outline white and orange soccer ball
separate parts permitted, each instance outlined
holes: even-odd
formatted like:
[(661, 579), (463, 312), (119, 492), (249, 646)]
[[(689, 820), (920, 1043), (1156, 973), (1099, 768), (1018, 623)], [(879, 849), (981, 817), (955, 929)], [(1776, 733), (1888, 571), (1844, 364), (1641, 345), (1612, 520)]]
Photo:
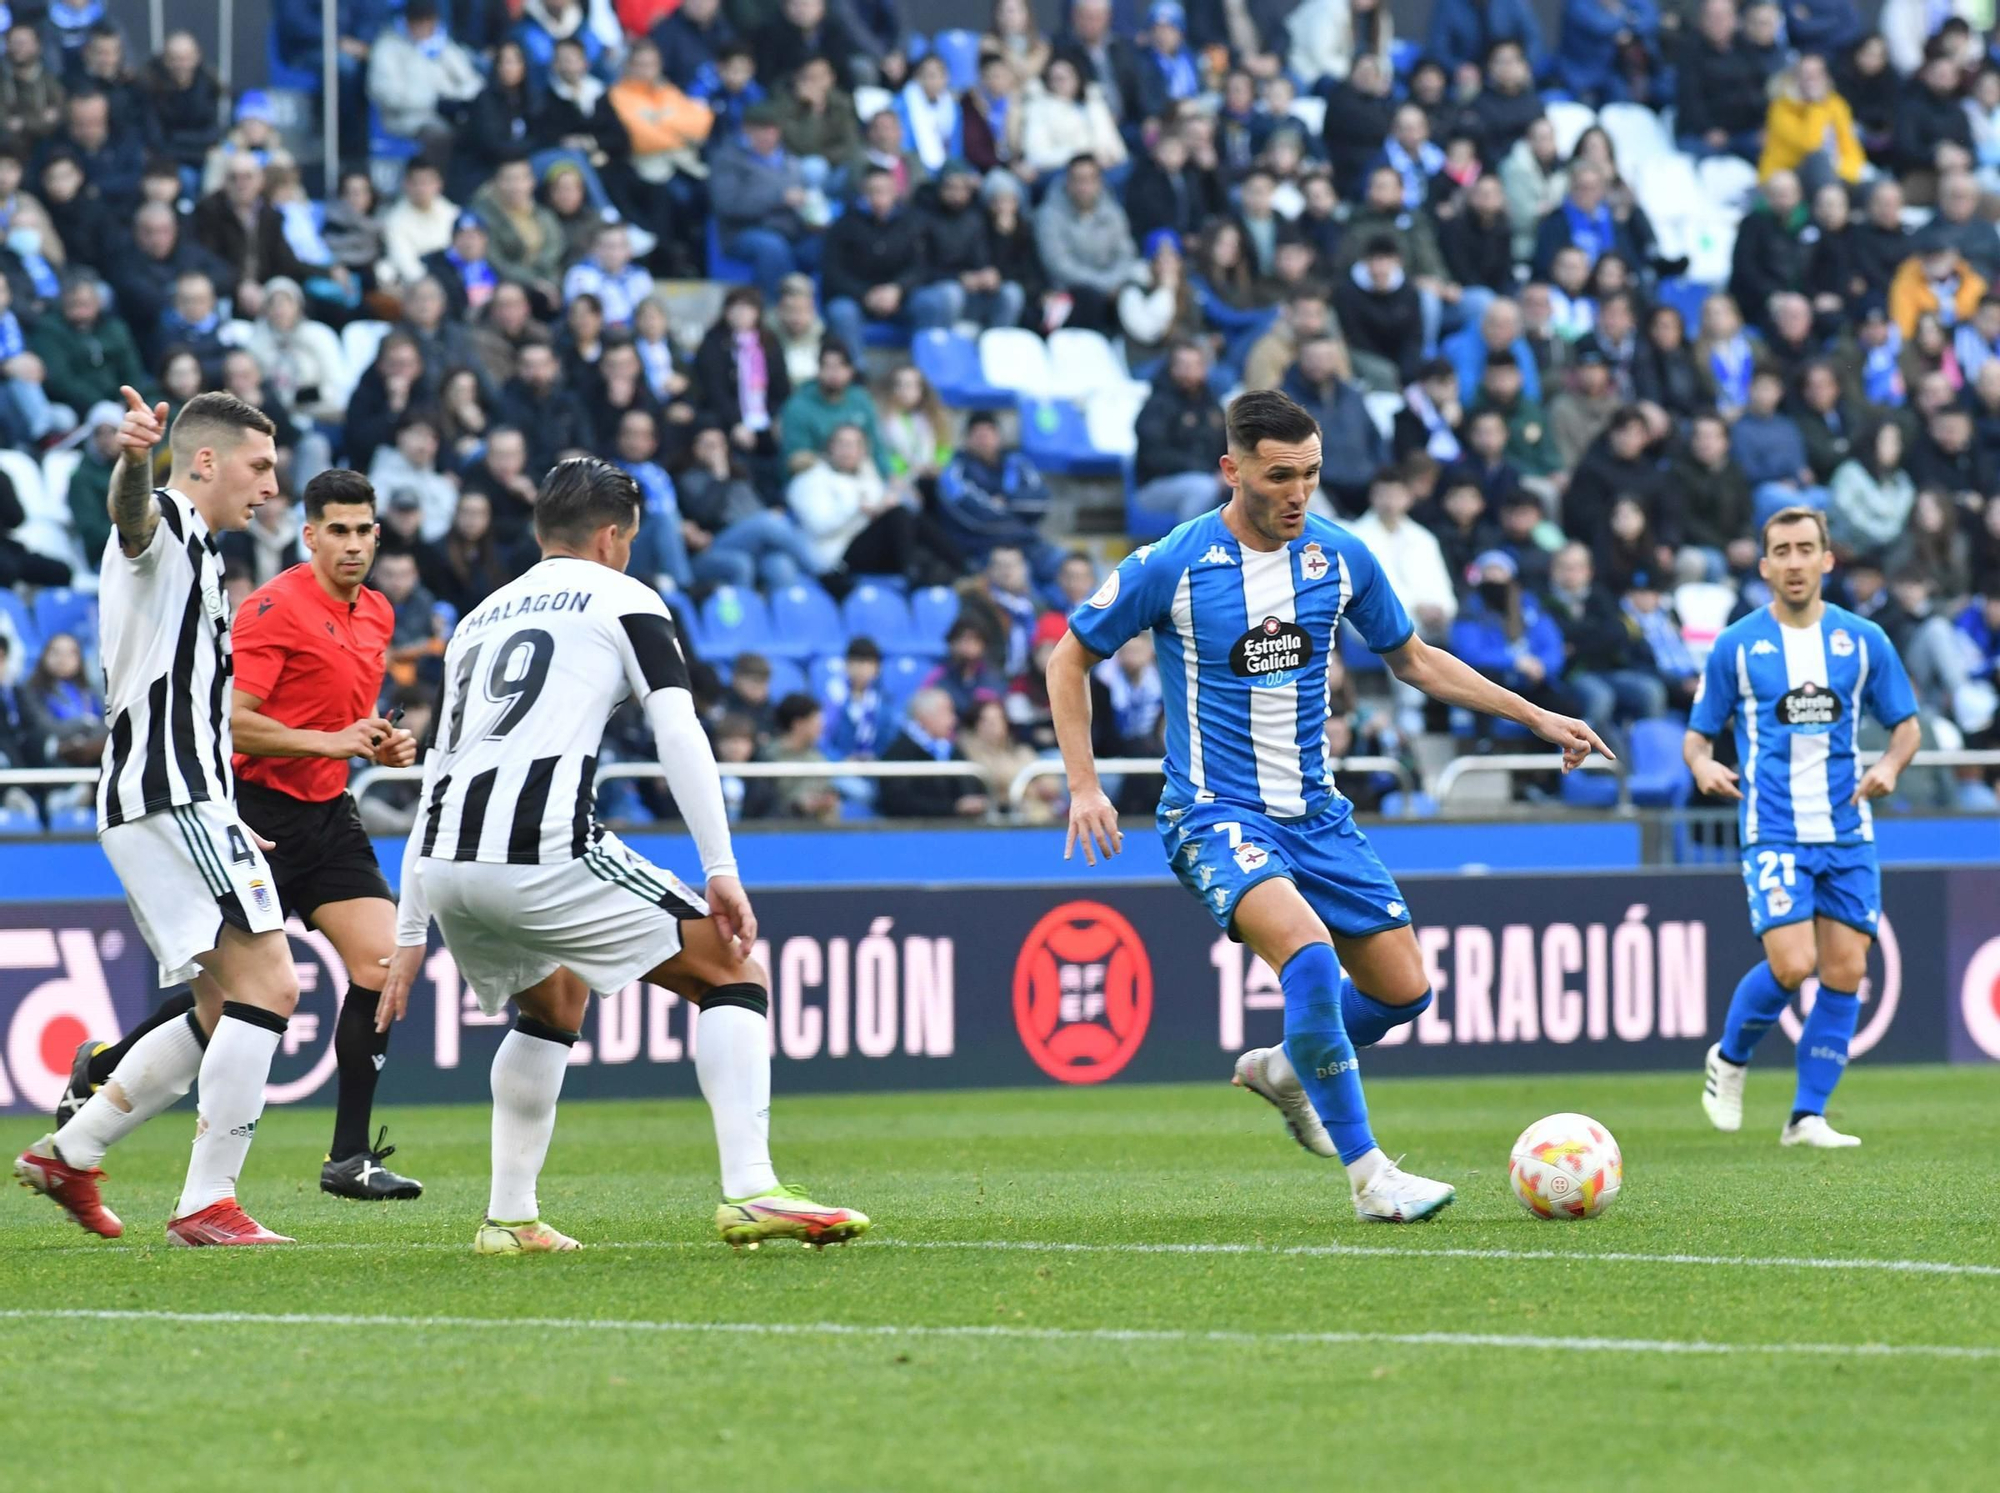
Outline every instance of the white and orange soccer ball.
[(1621, 1187), (1623, 1166), (1620, 1148), (1607, 1128), (1589, 1117), (1574, 1113), (1559, 1113), (1545, 1117), (1527, 1128), (1513, 1145), (1509, 1162), (1509, 1179), (1515, 1196), (1532, 1215), (1549, 1221), (1598, 1217), (1614, 1203)]

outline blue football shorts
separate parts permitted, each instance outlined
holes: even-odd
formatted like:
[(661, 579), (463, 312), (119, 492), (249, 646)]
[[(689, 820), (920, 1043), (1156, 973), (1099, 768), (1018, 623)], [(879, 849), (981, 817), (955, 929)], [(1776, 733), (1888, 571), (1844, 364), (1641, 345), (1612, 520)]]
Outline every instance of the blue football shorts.
[(1354, 823), (1350, 803), (1339, 797), (1319, 814), (1296, 820), (1275, 820), (1243, 806), (1209, 803), (1160, 808), (1157, 821), (1171, 865), (1180, 882), (1200, 900), (1216, 923), (1234, 938), (1235, 906), (1252, 887), (1275, 876), (1290, 879), (1333, 934), (1354, 939), (1411, 922), (1401, 891), (1366, 837)]
[(1851, 926), (1873, 938), (1876, 933), (1882, 905), (1879, 864), (1873, 844), (1814, 844), (1762, 843), (1742, 849), (1741, 860), (1753, 933), (1760, 937), (1772, 929), (1822, 916)]

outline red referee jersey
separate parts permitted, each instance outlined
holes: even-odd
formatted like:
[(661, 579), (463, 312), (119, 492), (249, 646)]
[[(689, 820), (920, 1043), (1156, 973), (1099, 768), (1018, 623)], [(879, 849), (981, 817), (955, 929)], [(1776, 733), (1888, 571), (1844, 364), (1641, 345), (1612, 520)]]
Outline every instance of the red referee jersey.
[[(375, 712), (394, 626), (393, 606), (381, 593), (363, 586), (352, 605), (336, 600), (321, 586), (309, 563), (288, 568), (250, 596), (237, 613), (232, 632), (235, 689), (263, 701), (259, 712), (292, 729), (338, 731)], [(345, 790), (349, 774), (348, 761), (313, 757), (253, 757), (238, 753), (231, 759), (237, 777), (314, 803), (335, 799)]]

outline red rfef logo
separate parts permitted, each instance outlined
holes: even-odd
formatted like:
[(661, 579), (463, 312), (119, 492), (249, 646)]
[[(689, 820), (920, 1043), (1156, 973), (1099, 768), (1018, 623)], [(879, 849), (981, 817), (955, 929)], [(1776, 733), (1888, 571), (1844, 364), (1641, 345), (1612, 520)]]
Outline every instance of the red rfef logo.
[(1141, 1045), (1150, 1022), (1153, 976), (1144, 943), (1125, 917), (1101, 903), (1077, 900), (1058, 907), (1040, 919), (1024, 940), (1014, 972), (1014, 1010), (1017, 1028), (1028, 1053), (1045, 1073), (1062, 1083), (1087, 1084), (1107, 1080), (1124, 1068)]

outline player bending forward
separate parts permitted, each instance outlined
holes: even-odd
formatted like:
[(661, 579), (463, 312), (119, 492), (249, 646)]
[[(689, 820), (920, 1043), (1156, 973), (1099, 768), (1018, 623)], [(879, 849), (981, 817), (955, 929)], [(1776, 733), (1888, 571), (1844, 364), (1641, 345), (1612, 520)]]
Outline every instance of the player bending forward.
[(290, 1243), (248, 1218), (235, 1199), (236, 1182), (261, 1115), (270, 1063), (298, 998), (296, 976), (270, 866), (234, 807), (227, 697), (231, 670), (229, 616), (216, 533), (247, 528), (254, 511), (277, 492), (272, 422), (261, 412), (225, 393), (202, 394), (189, 401), (172, 425), (170, 484), (152, 488), (152, 450), (165, 433), (166, 404), (150, 409), (133, 389), (124, 388), (127, 408), (109, 498), (113, 532), (99, 573), (109, 744), (98, 795), (100, 843), (125, 889), (136, 924), (159, 963), (161, 986), (191, 981), (195, 1008), (142, 1036), (71, 1119), (17, 1158), (15, 1174), (92, 1233), (117, 1238), (123, 1225), (99, 1198), (100, 1161), (111, 1146), (186, 1093), (199, 1074), (199, 1115), (186, 1181), (166, 1231), (170, 1243), (196, 1246)]
[(1327, 668), (1344, 617), (1400, 678), (1437, 699), (1513, 719), (1563, 749), (1565, 771), (1605, 747), (1585, 724), (1538, 708), (1420, 640), (1369, 549), (1339, 526), (1306, 514), (1321, 473), (1321, 432), (1307, 411), (1278, 392), (1248, 392), (1231, 404), (1221, 474), (1232, 490), (1228, 503), (1132, 554), (1076, 611), (1048, 666), (1051, 702), (1072, 796), (1067, 854), (1080, 842), (1088, 861), (1118, 853), (1123, 838), (1091, 757), (1089, 669), (1143, 629), (1154, 632), (1165, 693), (1167, 781), (1157, 818), (1172, 869), (1221, 926), (1279, 972), (1285, 1003), (1284, 1045), (1242, 1054), (1235, 1079), (1276, 1106), (1302, 1146), (1345, 1163), (1358, 1218), (1392, 1223), (1423, 1220), (1454, 1200), (1452, 1186), (1405, 1173), (1380, 1150), (1370, 1130), (1356, 1052), (1420, 1014), (1433, 999), (1404, 899), (1333, 784), (1326, 750)]
[[(1760, 571), (1774, 592), (1772, 602), (1722, 631), (1706, 664), (1684, 744), (1685, 758), (1704, 794), (1740, 800), (1740, 842), (1751, 924), (1767, 955), (1740, 981), (1731, 1001), (1722, 1038), (1707, 1053), (1703, 1107), (1716, 1129), (1739, 1130), (1747, 1067), (1756, 1046), (1815, 968), (1821, 983), (1796, 1046), (1796, 1097), (1780, 1143), (1826, 1148), (1859, 1146), (1859, 1138), (1834, 1130), (1823, 1113), (1843, 1073), (1860, 1006), (1858, 992), (1883, 905), (1869, 799), (1890, 795), (1921, 742), (1916, 703), (1903, 664), (1880, 626), (1822, 599), (1823, 578), (1833, 567), (1824, 517), (1815, 510), (1793, 507), (1765, 523)], [(1864, 709), (1892, 733), (1883, 759), (1862, 772), (1857, 732)], [(1714, 760), (1713, 740), (1732, 720), (1743, 777)]]
[[(768, 1152), (770, 1089), (767, 975), (749, 959), (757, 922), (738, 879), (718, 772), (694, 709), (685, 662), (661, 596), (624, 572), (640, 517), (640, 495), (630, 476), (596, 459), (563, 461), (545, 479), (534, 509), (543, 560), (460, 622), (445, 655), (445, 686), (416, 821), (404, 857), (397, 943), (382, 1001), (400, 1009), (422, 959), (431, 916), (486, 1012), (514, 1002), (518, 1017), (493, 1059), (492, 1181), (488, 1214), (473, 1243), (482, 1255), (571, 1250), (579, 1244), (540, 1220), (536, 1189), (553, 1131), (557, 1101), (590, 990), (614, 991), (643, 978), (697, 1005), (696, 1070), (716, 1127), (724, 1199), (715, 1216), (721, 1237), (735, 1246), (784, 1237), (820, 1245), (855, 1238), (870, 1226), (865, 1214), (820, 1204), (777, 1180)], [(706, 901), (593, 822), (593, 779), (604, 724), (628, 693), (642, 703), (673, 796), (693, 837), (706, 879)]]

